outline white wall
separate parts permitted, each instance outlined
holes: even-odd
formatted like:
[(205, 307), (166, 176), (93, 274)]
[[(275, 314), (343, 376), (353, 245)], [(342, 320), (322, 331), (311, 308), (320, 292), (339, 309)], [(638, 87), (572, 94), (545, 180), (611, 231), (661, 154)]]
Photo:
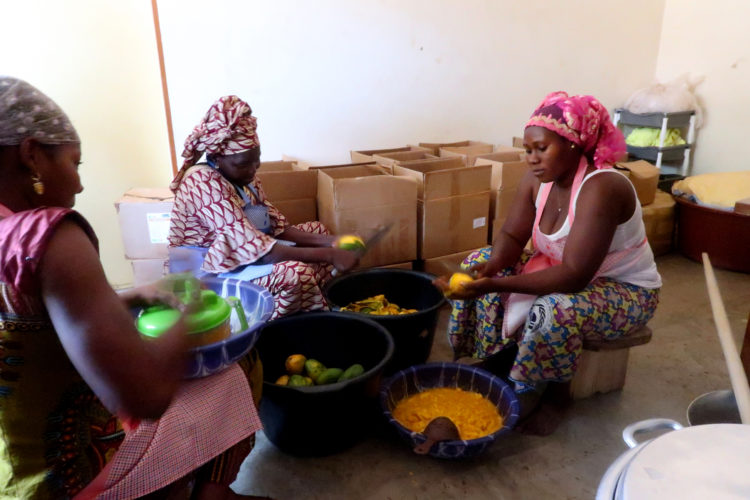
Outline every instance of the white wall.
[(557, 90), (597, 95), (607, 107), (620, 106), (632, 92), (653, 80), (664, 0), (534, 2), (479, 0), (318, 0), (314, 1), (160, 0), (159, 5), (178, 156), (185, 138), (217, 97), (234, 92), (249, 102), (259, 120), (259, 133), (265, 160), (279, 159), (283, 153), (319, 163), (346, 162), (349, 150), (399, 146), (418, 141), (449, 141), (469, 139), (509, 145), (512, 136), (521, 134), (524, 121), (546, 93)]
[[(560, 89), (597, 95), (608, 107), (619, 106), (630, 93), (653, 79), (665, 0), (532, 2), (483, 0), (319, 0), (313, 1), (159, 0), (178, 155), (185, 137), (217, 96), (235, 92), (250, 102), (258, 118), (265, 159), (277, 159), (284, 153), (323, 163), (347, 161), (349, 149), (397, 146), (410, 142), (473, 139), (506, 144), (521, 131), (526, 117), (547, 92)], [(76, 206), (91, 222), (100, 238), (102, 258), (109, 280), (116, 285), (132, 281), (132, 273), (124, 257), (113, 203), (124, 191), (133, 186), (165, 186), (172, 177), (150, 4), (148, 0), (68, 0), (61, 2), (38, 0), (0, 0), (3, 24), (0, 34), (0, 73), (23, 77), (53, 97), (69, 114), (83, 139), (83, 191)]]
[(92, 224), (99, 237), (101, 254), (108, 278), (115, 285), (132, 282), (132, 272), (124, 257), (114, 202), (128, 188), (136, 186), (165, 186), (171, 178), (171, 167), (151, 8), (149, 0), (66, 0), (62, 2), (38, 0), (8, 1), (0, 3), (3, 27), (0, 31), (0, 73), (24, 78), (56, 100), (71, 118), (82, 139), (83, 162), (81, 173), (85, 191), (78, 197), (76, 207)]
[(745, 0), (715, 0), (711, 2), (687, 2), (680, 0), (666, 0), (659, 53), (655, 76), (658, 81), (667, 82), (685, 73), (705, 76), (705, 81), (696, 87), (696, 93), (704, 106), (705, 114), (704, 127), (697, 132), (692, 174), (724, 171), (750, 170), (750, 164), (746, 147), (748, 130), (746, 117), (750, 114), (750, 30), (747, 25), (750, 18), (750, 3)]

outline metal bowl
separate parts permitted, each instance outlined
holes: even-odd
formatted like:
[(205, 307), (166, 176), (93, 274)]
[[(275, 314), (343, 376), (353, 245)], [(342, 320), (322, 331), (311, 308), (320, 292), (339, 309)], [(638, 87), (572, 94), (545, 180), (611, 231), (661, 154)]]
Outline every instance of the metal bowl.
[(742, 424), (734, 394), (732, 390), (718, 390), (706, 393), (693, 400), (688, 407), (687, 412), (687, 419), (690, 426), (699, 425), (723, 423), (729, 423)]

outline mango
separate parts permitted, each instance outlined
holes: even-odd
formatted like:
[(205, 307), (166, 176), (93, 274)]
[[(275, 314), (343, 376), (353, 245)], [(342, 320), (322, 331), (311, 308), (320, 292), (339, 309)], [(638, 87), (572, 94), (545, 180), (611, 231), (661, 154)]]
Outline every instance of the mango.
[(449, 294), (459, 293), (463, 291), (464, 289), (463, 285), (471, 282), (474, 280), (469, 274), (457, 272), (452, 274), (449, 280)]
[(365, 248), (365, 244), (363, 240), (358, 236), (354, 235), (342, 235), (337, 239), (336, 246), (341, 249), (353, 251), (363, 251)]
[(288, 386), (308, 386), (312, 385), (312, 381), (307, 379), (308, 378), (298, 374), (294, 374), (289, 377)]
[(361, 375), (364, 373), (364, 367), (360, 364), (354, 364), (346, 369), (339, 378), (337, 382), (341, 382), (347, 380), (352, 379)]
[(343, 370), (339, 368), (327, 368), (316, 380), (317, 385), (323, 385), (337, 382), (339, 378), (343, 373)]
[(275, 384), (278, 385), (288, 385), (289, 381), (289, 375), (282, 375), (276, 380)]
[(306, 373), (312, 380), (316, 380), (326, 369), (326, 368), (322, 363), (317, 360), (313, 359), (308, 359), (305, 363), (304, 368)]
[(291, 375), (297, 374), (301, 374), (304, 368), (305, 363), (307, 359), (304, 355), (298, 354), (293, 354), (288, 357), (285, 362), (285, 367), (287, 372)]

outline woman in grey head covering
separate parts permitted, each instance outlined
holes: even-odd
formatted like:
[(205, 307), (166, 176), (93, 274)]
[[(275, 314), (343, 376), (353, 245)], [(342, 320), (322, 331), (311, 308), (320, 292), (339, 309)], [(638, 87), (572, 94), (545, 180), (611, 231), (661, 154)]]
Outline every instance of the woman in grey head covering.
[[(92, 498), (101, 492), (113, 498), (136, 498), (176, 484), (184, 487), (193, 473), (206, 469), (198, 498), (232, 497), (228, 486), (250, 448), (249, 440), (259, 424), (247, 378), (236, 364), (209, 378), (182, 382), (188, 344), (184, 323), (180, 321), (161, 337), (146, 343), (136, 330), (129, 306), (161, 300), (180, 306), (173, 295), (155, 286), (119, 297), (109, 285), (99, 261), (96, 235), (81, 215), (70, 209), (82, 188), (77, 170), (81, 154), (79, 137), (67, 116), (51, 99), (26, 82), (12, 77), (0, 77), (0, 448), (4, 457), (0, 473), (0, 498)], [(127, 422), (131, 431), (125, 436), (123, 423)]]

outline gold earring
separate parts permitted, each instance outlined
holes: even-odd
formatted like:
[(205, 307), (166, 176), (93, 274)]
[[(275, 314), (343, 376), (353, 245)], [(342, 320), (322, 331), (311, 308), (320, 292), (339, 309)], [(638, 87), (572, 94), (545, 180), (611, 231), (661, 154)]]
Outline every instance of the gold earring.
[(570, 147), (571, 149), (575, 149), (576, 146), (575, 143), (572, 143)]
[(45, 187), (38, 174), (34, 174), (31, 176), (33, 183), (32, 187), (33, 187), (35, 193), (40, 196), (44, 194)]

